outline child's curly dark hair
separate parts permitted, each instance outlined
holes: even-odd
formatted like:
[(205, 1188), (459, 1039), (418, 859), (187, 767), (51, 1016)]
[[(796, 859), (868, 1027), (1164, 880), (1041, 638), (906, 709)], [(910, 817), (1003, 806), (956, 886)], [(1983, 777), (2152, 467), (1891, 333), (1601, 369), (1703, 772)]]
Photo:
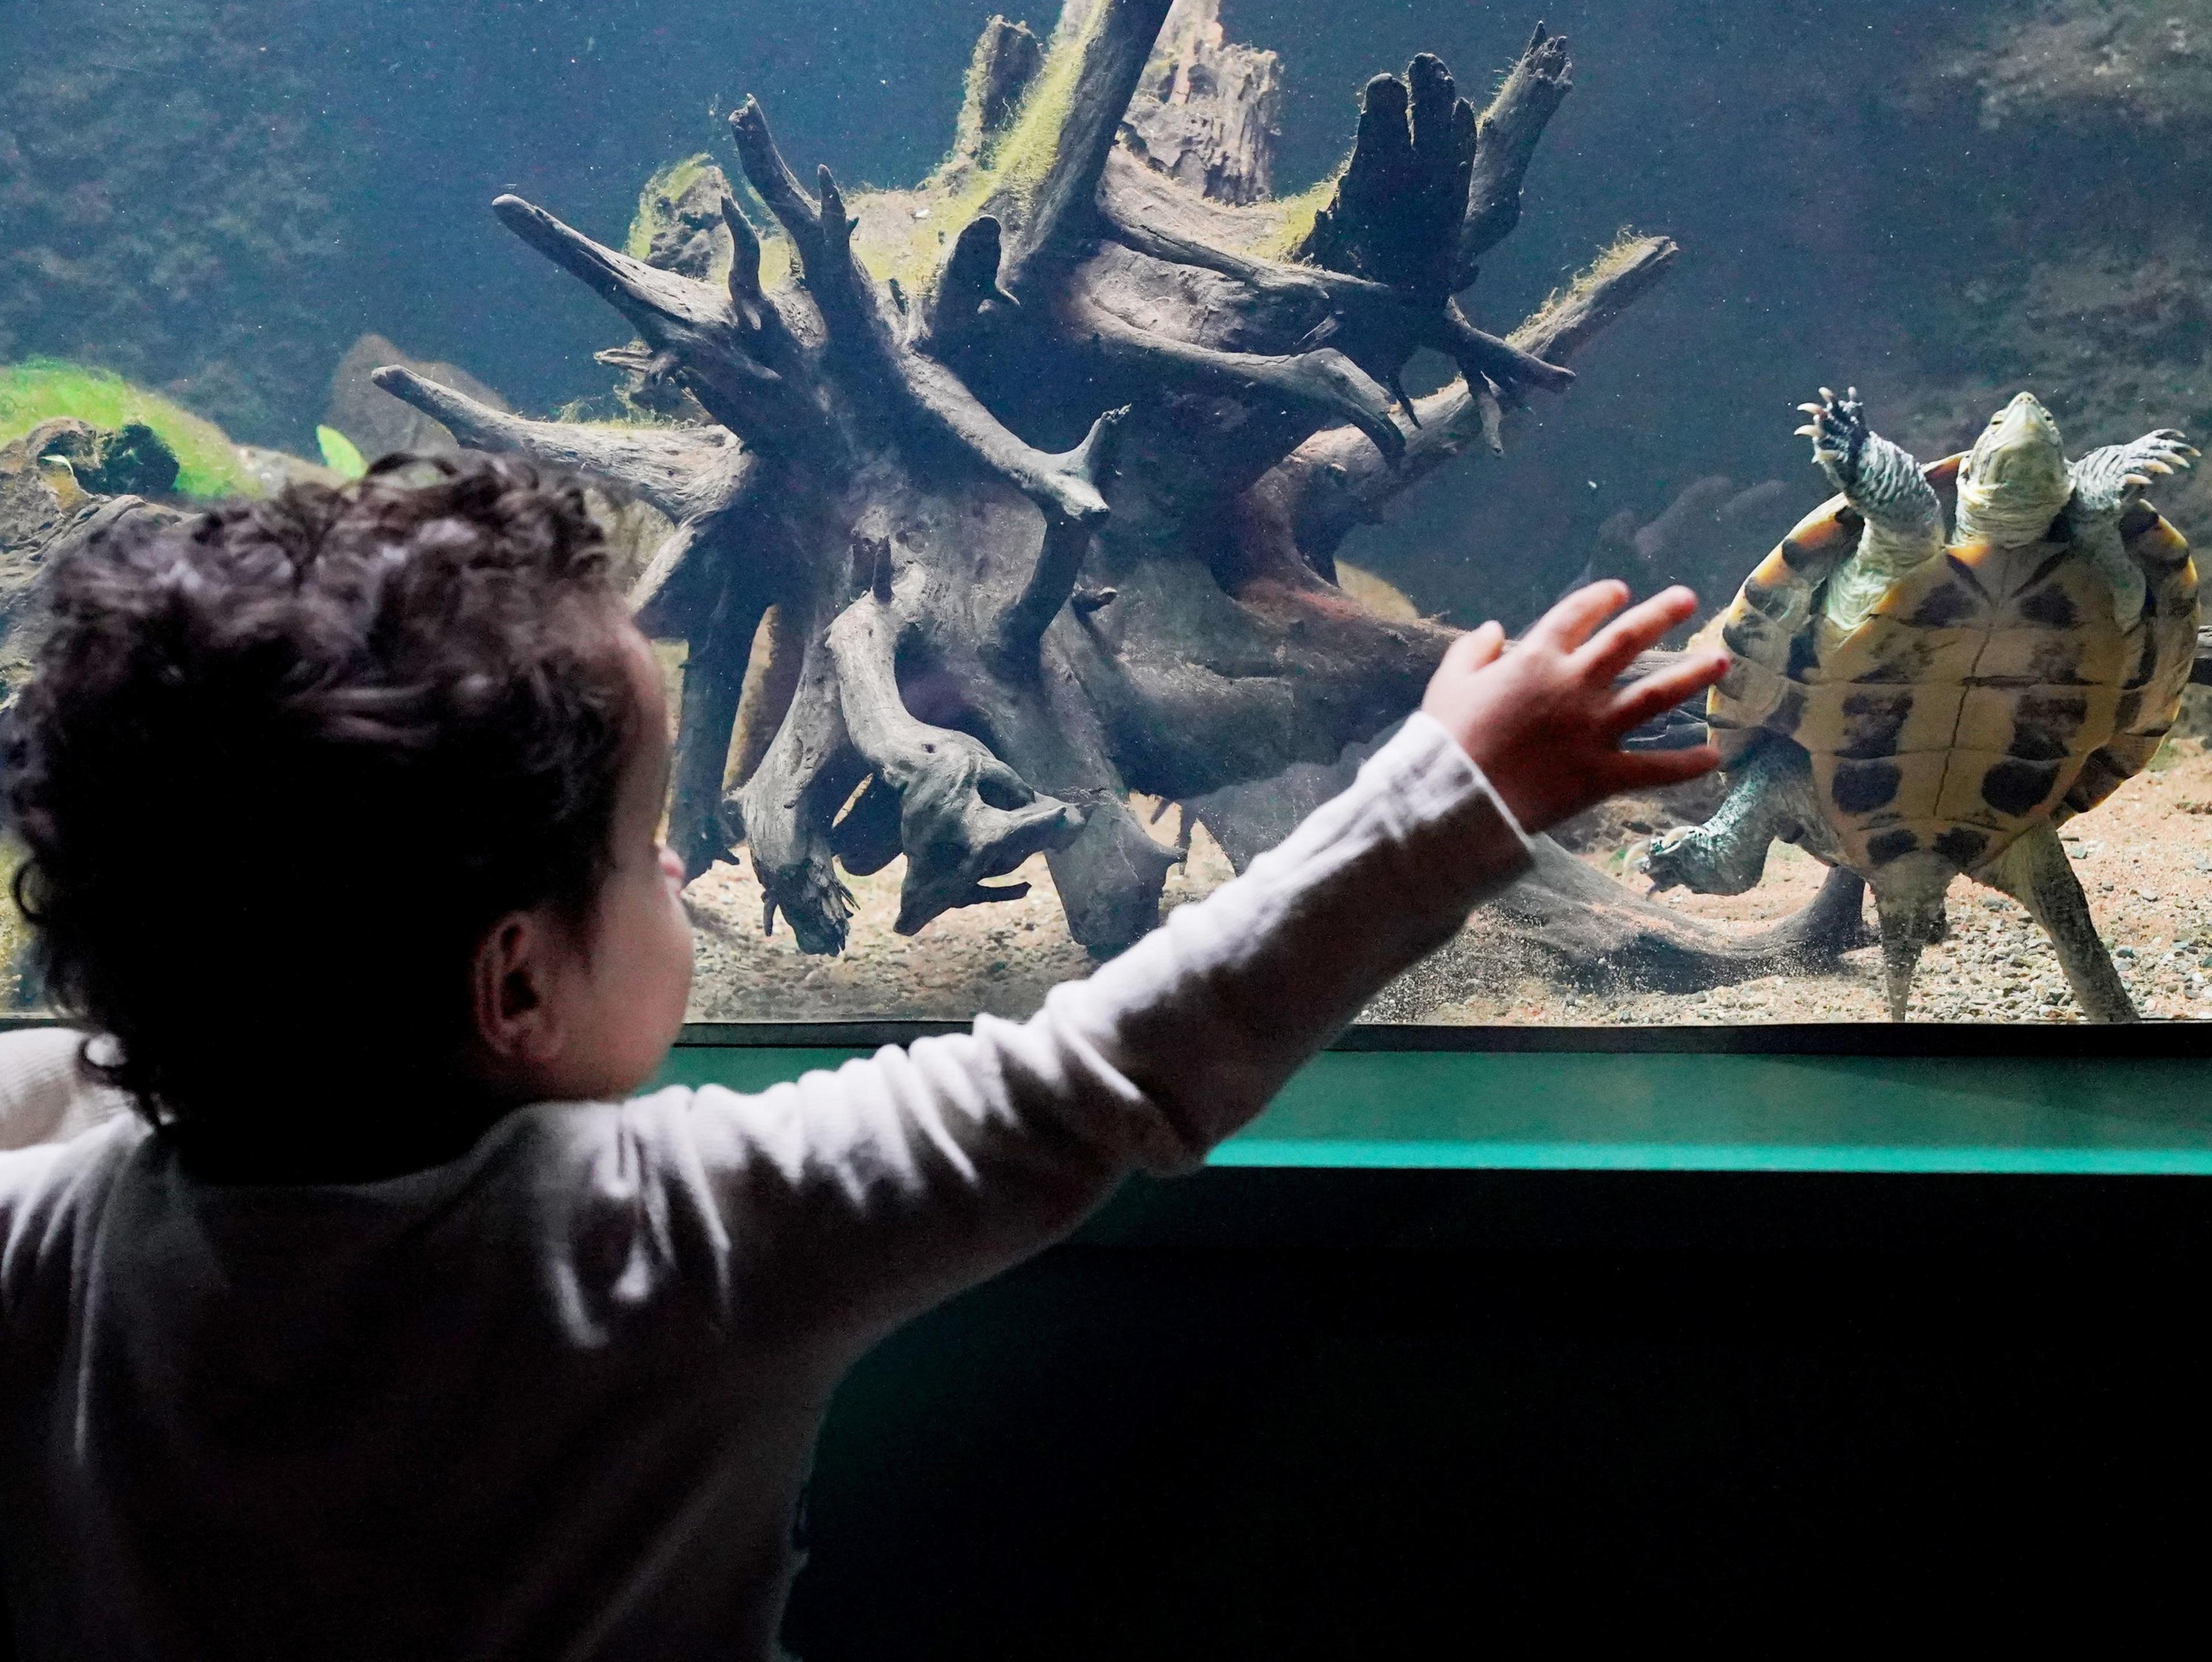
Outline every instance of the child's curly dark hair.
[(65, 558), (52, 577), (52, 622), (5, 735), (7, 804), (28, 855), (15, 880), (54, 1004), (118, 1041), (103, 1069), (155, 1125), (238, 1122), (305, 1110), (337, 1079), (367, 1092), (422, 1093), (449, 1075), (468, 1034), (468, 965), (483, 931), (507, 911), (556, 901), (586, 914), (605, 872), (619, 783), (639, 719), (603, 541), (576, 485), (507, 458), (389, 458), (361, 483), (338, 489), (304, 485), (165, 528), (123, 527)]

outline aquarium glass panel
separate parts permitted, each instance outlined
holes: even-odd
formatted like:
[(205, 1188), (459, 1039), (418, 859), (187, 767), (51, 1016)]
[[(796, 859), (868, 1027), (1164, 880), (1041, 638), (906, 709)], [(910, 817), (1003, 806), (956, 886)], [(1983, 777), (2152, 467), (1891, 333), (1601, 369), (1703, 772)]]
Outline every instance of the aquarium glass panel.
[[(2212, 668), (2189, 544), (2212, 531), (2212, 493), (2191, 444), (2212, 428), (2212, 232), (2200, 158), (2212, 138), (2212, 0), (1864, 4), (1850, 0), (1578, 0), (1521, 9), (1449, 0), (931, 1), (542, 0), (530, 4), (15, 1), (0, 14), (0, 664), (11, 697), (29, 675), (52, 573), (95, 525), (355, 479), (389, 453), (512, 451), (583, 476), (640, 622), (658, 644), (677, 735), (666, 835), (690, 871), (697, 1020), (770, 1022), (1017, 1014), (1224, 883), (1346, 782), (1410, 711), (1449, 641), (1491, 618), (1517, 633), (1579, 584), (1691, 585), (1700, 607), (1664, 650), (1724, 646), (1728, 679), (1629, 739), (1640, 749), (1719, 748), (1725, 767), (1697, 783), (1620, 798), (1553, 829), (1530, 874), (1372, 1005), (1367, 1020), (1484, 1026), (2048, 1022), (2212, 1016)], [(44, 999), (30, 930), (11, 912), (0, 925), (14, 1006)], [(332, 828), (328, 879), (367, 858)], [(161, 862), (161, 804), (147, 804), (146, 862)]]

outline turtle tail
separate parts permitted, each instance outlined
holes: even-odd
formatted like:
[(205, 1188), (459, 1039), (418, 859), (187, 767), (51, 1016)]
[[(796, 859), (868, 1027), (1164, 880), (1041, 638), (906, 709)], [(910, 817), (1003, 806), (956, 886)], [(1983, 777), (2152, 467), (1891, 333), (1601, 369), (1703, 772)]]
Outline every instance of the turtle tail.
[(1880, 927), (1884, 980), (1891, 1020), (1905, 1021), (1911, 985), (1923, 949), (1946, 934), (1945, 894), (1956, 869), (1930, 855), (1910, 855), (1875, 872), (1872, 880)]
[(1907, 1019), (1911, 986), (1925, 943), (1902, 932), (1884, 929), (1881, 943), (1885, 990), (1891, 1020), (1902, 1022)]

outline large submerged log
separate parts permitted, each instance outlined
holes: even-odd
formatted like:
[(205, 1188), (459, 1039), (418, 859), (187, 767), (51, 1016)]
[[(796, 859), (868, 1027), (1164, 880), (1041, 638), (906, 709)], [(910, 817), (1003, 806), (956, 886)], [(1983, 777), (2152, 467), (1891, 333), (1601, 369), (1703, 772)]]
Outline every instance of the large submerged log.
[[(619, 311), (638, 340), (606, 357), (706, 423), (628, 428), (520, 419), (395, 367), (377, 381), (472, 446), (524, 452), (629, 489), (677, 523), (634, 596), (648, 630), (690, 643), (671, 813), (672, 840), (694, 875), (748, 844), (772, 926), (780, 913), (809, 952), (841, 951), (851, 903), (840, 876), (906, 860), (898, 929), (1021, 892), (1008, 874), (1042, 851), (1074, 937), (1106, 955), (1151, 929), (1175, 854), (1132, 816), (1133, 792), (1180, 803), (1241, 860), (1282, 830), (1340, 762), (1409, 711), (1454, 632), (1368, 612), (1334, 584), (1339, 542), (1425, 474), (1472, 450), (1498, 450), (1520, 407), (1570, 388), (1576, 355), (1665, 275), (1676, 251), (1665, 237), (1624, 237), (1529, 318), (1491, 330), (1473, 290), (1480, 260), (1519, 220), (1530, 157), (1571, 83), (1565, 41), (1540, 27), (1486, 108), (1477, 110), (1433, 56), (1366, 84), (1352, 153), (1335, 180), (1303, 198), (1269, 197), (1278, 68), (1272, 55), (1224, 42), (1210, 0), (1070, 0), (1049, 43), (998, 18), (986, 27), (948, 161), (917, 188), (848, 197), (826, 167), (803, 182), (750, 100), (730, 118), (733, 152), (767, 223), (724, 198), (727, 278), (702, 281), (618, 252), (512, 196), (494, 204), (507, 227)], [(1759, 973), (1772, 953), (1698, 927), (1550, 852), (1506, 906), (1571, 975), (1634, 969), (1685, 987)], [(1444, 390), (1409, 399), (1402, 376), (1424, 349), (1458, 370)], [(1789, 949), (1799, 958), (1841, 947), (1848, 931), (1811, 928)]]

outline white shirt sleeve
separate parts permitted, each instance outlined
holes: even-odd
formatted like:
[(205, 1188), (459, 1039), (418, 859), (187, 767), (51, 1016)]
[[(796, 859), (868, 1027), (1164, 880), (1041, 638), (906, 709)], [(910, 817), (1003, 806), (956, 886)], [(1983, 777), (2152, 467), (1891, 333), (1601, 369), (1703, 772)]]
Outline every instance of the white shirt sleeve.
[(717, 1088), (665, 1092), (633, 1104), (646, 1144), (669, 1162), (662, 1174), (716, 1222), (730, 1293), (754, 1322), (864, 1345), (888, 1327), (1072, 1230), (1131, 1170), (1184, 1171), (1247, 1120), (1390, 979), (1455, 934), (1474, 907), (1528, 869), (1527, 840), (1463, 750), (1437, 723), (1417, 713), (1346, 789), (1231, 884), (1172, 913), (1163, 927), (1085, 980), (1055, 987), (1037, 1016), (1021, 1024), (983, 1016), (969, 1034), (927, 1039), (747, 1097)]
[(0, 1034), (0, 1150), (65, 1141), (127, 1109), (127, 1099), (86, 1077), (78, 1062), (86, 1035), (72, 1028), (46, 1027)]

